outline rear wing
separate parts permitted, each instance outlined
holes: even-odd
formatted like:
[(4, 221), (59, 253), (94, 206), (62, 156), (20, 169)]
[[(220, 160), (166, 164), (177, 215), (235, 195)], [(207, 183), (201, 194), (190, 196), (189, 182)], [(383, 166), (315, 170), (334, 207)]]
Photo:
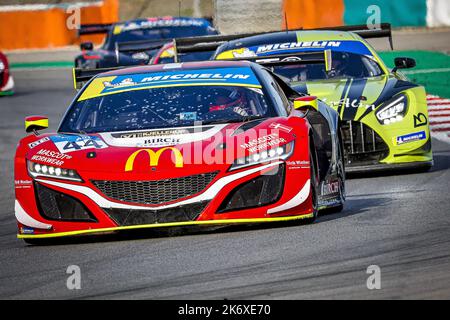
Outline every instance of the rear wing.
[(220, 35), (216, 35), (197, 37), (192, 37), (173, 39), (172, 41), (174, 48), (174, 54), (175, 62), (179, 62), (178, 55), (185, 53), (200, 52), (215, 51), (219, 46), (228, 41), (234, 40), (247, 37), (264, 34), (268, 32), (262, 33), (246, 33), (242, 34)]
[(393, 43), (391, 25), (390, 23), (382, 23), (374, 28), (370, 28), (369, 26), (365, 25), (356, 25), (344, 26), (330, 27), (310, 29), (301, 29), (297, 31), (308, 30), (328, 30), (343, 31), (352, 32), (357, 34), (361, 37), (365, 39), (370, 38), (388, 38), (390, 45), (392, 51), (393, 49)]
[[(214, 51), (225, 42), (253, 36), (268, 34), (282, 31), (270, 31), (268, 32), (248, 33), (240, 34), (224, 35), (212, 36), (194, 37), (174, 39), (173, 40), (175, 55), (175, 62), (178, 62), (178, 54), (193, 52), (197, 52)], [(388, 37), (391, 49), (393, 50), (393, 44), (391, 26), (389, 23), (382, 23), (376, 29), (370, 28), (366, 25), (339, 26), (335, 27), (329, 27), (309, 29), (288, 30), (291, 31), (328, 30), (353, 32), (366, 39), (369, 38), (381, 38)]]
[(129, 53), (161, 49), (166, 43), (173, 43), (175, 52), (175, 62), (178, 62), (178, 53), (197, 52), (213, 51), (217, 49), (218, 46), (228, 41), (255, 35), (264, 34), (265, 33), (252, 33), (228, 35), (217, 35), (193, 37), (167, 39), (149, 40), (135, 41), (116, 43), (116, 57), (118, 64), (119, 62), (120, 52)]
[(91, 69), (73, 68), (73, 73), (72, 71), (73, 79), (73, 84), (75, 89), (78, 90), (82, 88), (82, 86), (94, 77), (102, 73), (115, 70), (125, 68), (123, 67), (113, 67), (111, 68), (105, 68)]
[(81, 24), (78, 33), (79, 36), (83, 35), (94, 34), (103, 34), (108, 33), (111, 28), (113, 24)]

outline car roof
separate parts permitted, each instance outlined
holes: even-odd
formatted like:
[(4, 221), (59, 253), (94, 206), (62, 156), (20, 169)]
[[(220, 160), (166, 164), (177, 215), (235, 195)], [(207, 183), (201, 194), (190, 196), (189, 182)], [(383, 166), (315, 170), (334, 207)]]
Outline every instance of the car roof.
[(224, 45), (220, 46), (217, 53), (238, 48), (250, 47), (265, 44), (290, 42), (323, 41), (343, 41), (347, 40), (352, 41), (361, 41), (360, 37), (354, 33), (350, 32), (329, 30), (302, 30), (300, 31), (289, 31), (268, 33), (234, 40), (227, 42)]
[(260, 66), (248, 61), (201, 61), (199, 62), (189, 62), (179, 63), (165, 64), (151, 65), (131, 67), (110, 71), (98, 74), (97, 77), (115, 76), (122, 75), (145, 73), (149, 73), (165, 71), (184, 70), (196, 70), (207, 69), (222, 68), (245, 67), (249, 68), (254, 67)]

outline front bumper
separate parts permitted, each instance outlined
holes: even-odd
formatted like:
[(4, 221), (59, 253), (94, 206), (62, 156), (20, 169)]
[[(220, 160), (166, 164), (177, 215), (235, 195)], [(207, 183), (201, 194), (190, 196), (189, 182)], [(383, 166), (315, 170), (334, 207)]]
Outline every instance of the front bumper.
[(117, 232), (131, 230), (162, 228), (179, 227), (192, 226), (212, 226), (246, 224), (267, 223), (282, 222), (286, 222), (311, 218), (314, 217), (312, 213), (308, 214), (304, 214), (291, 216), (281, 217), (259, 218), (223, 219), (200, 221), (191, 221), (167, 223), (138, 225), (103, 228), (80, 230), (61, 232), (57, 232), (45, 234), (18, 234), (16, 238), (23, 239), (39, 239), (67, 237), (87, 235), (106, 234), (113, 232)]
[[(350, 173), (371, 171), (376, 172), (391, 170), (396, 170), (429, 167), (433, 165), (431, 146), (431, 139), (428, 127), (419, 131), (426, 133), (426, 139), (402, 145), (397, 145), (393, 143), (398, 136), (402, 136), (401, 132), (396, 134), (395, 131), (376, 131), (366, 124), (361, 122), (353, 121), (344, 121), (341, 126), (343, 138), (344, 150), (344, 154), (346, 161), (346, 172)], [(411, 128), (412, 132), (418, 131), (418, 129)]]
[(219, 208), (236, 187), (255, 180), (267, 171), (271, 170), (276, 166), (280, 167), (285, 164), (281, 161), (246, 169), (236, 172), (220, 175), (201, 193), (156, 207), (152, 206), (126, 203), (110, 199), (94, 188), (83, 183), (72, 183), (51, 179), (37, 178), (35, 182), (58, 192), (67, 194), (81, 202), (89, 211), (96, 221), (57, 221), (45, 218), (39, 210), (39, 200), (31, 189), (16, 191), (16, 202), (20, 208), (19, 215), (16, 208), (16, 216), (19, 223), (19, 238), (29, 239), (34, 238), (48, 238), (113, 232), (125, 230), (202, 225), (242, 224), (296, 220), (312, 217), (312, 209), (307, 197), (297, 205), (275, 213), (267, 213), (272, 208), (278, 207), (295, 197), (303, 185), (298, 183), (302, 176), (305, 186), (308, 179), (309, 170), (290, 170), (284, 181), (287, 187), (282, 190), (282, 196), (274, 203), (252, 208), (243, 208), (235, 210), (220, 212)]

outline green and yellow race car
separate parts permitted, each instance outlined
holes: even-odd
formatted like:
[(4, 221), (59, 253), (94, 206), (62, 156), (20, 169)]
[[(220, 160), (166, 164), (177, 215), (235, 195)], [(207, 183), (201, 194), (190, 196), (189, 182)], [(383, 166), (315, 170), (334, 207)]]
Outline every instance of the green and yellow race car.
[(274, 32), (228, 41), (218, 47), (213, 58), (218, 60), (227, 59), (242, 59), (255, 61), (264, 65), (272, 70), (299, 92), (316, 96), (338, 111), (340, 117), (347, 167), (346, 172), (382, 170), (405, 168), (415, 168), (430, 169), (433, 163), (425, 88), (407, 80), (398, 69), (411, 68), (415, 66), (415, 61), (409, 58), (399, 57), (395, 59), (395, 68), (390, 71), (371, 46), (364, 38), (379, 37), (389, 37), (392, 46), (390, 25), (383, 23), (379, 29), (370, 30), (360, 26), (334, 28), (337, 30), (309, 30)]

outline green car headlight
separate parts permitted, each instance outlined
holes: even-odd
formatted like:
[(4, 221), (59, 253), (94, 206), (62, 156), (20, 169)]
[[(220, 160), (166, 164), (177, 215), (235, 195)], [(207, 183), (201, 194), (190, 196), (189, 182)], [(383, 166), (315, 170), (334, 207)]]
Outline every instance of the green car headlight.
[(280, 146), (267, 150), (265, 150), (259, 153), (255, 153), (249, 156), (237, 159), (230, 168), (230, 171), (258, 164), (263, 163), (269, 162), (277, 160), (285, 160), (291, 156), (294, 150), (294, 141), (286, 144), (282, 146)]
[(29, 174), (34, 178), (41, 176), (53, 178), (69, 180), (74, 181), (79, 181), (79, 182), (83, 181), (76, 171), (71, 169), (67, 169), (36, 163), (28, 161), (27, 166)]
[(396, 96), (396, 97), (384, 103), (376, 112), (376, 116), (380, 124), (386, 125), (401, 121), (402, 121), (407, 111), (407, 98), (405, 95)]

